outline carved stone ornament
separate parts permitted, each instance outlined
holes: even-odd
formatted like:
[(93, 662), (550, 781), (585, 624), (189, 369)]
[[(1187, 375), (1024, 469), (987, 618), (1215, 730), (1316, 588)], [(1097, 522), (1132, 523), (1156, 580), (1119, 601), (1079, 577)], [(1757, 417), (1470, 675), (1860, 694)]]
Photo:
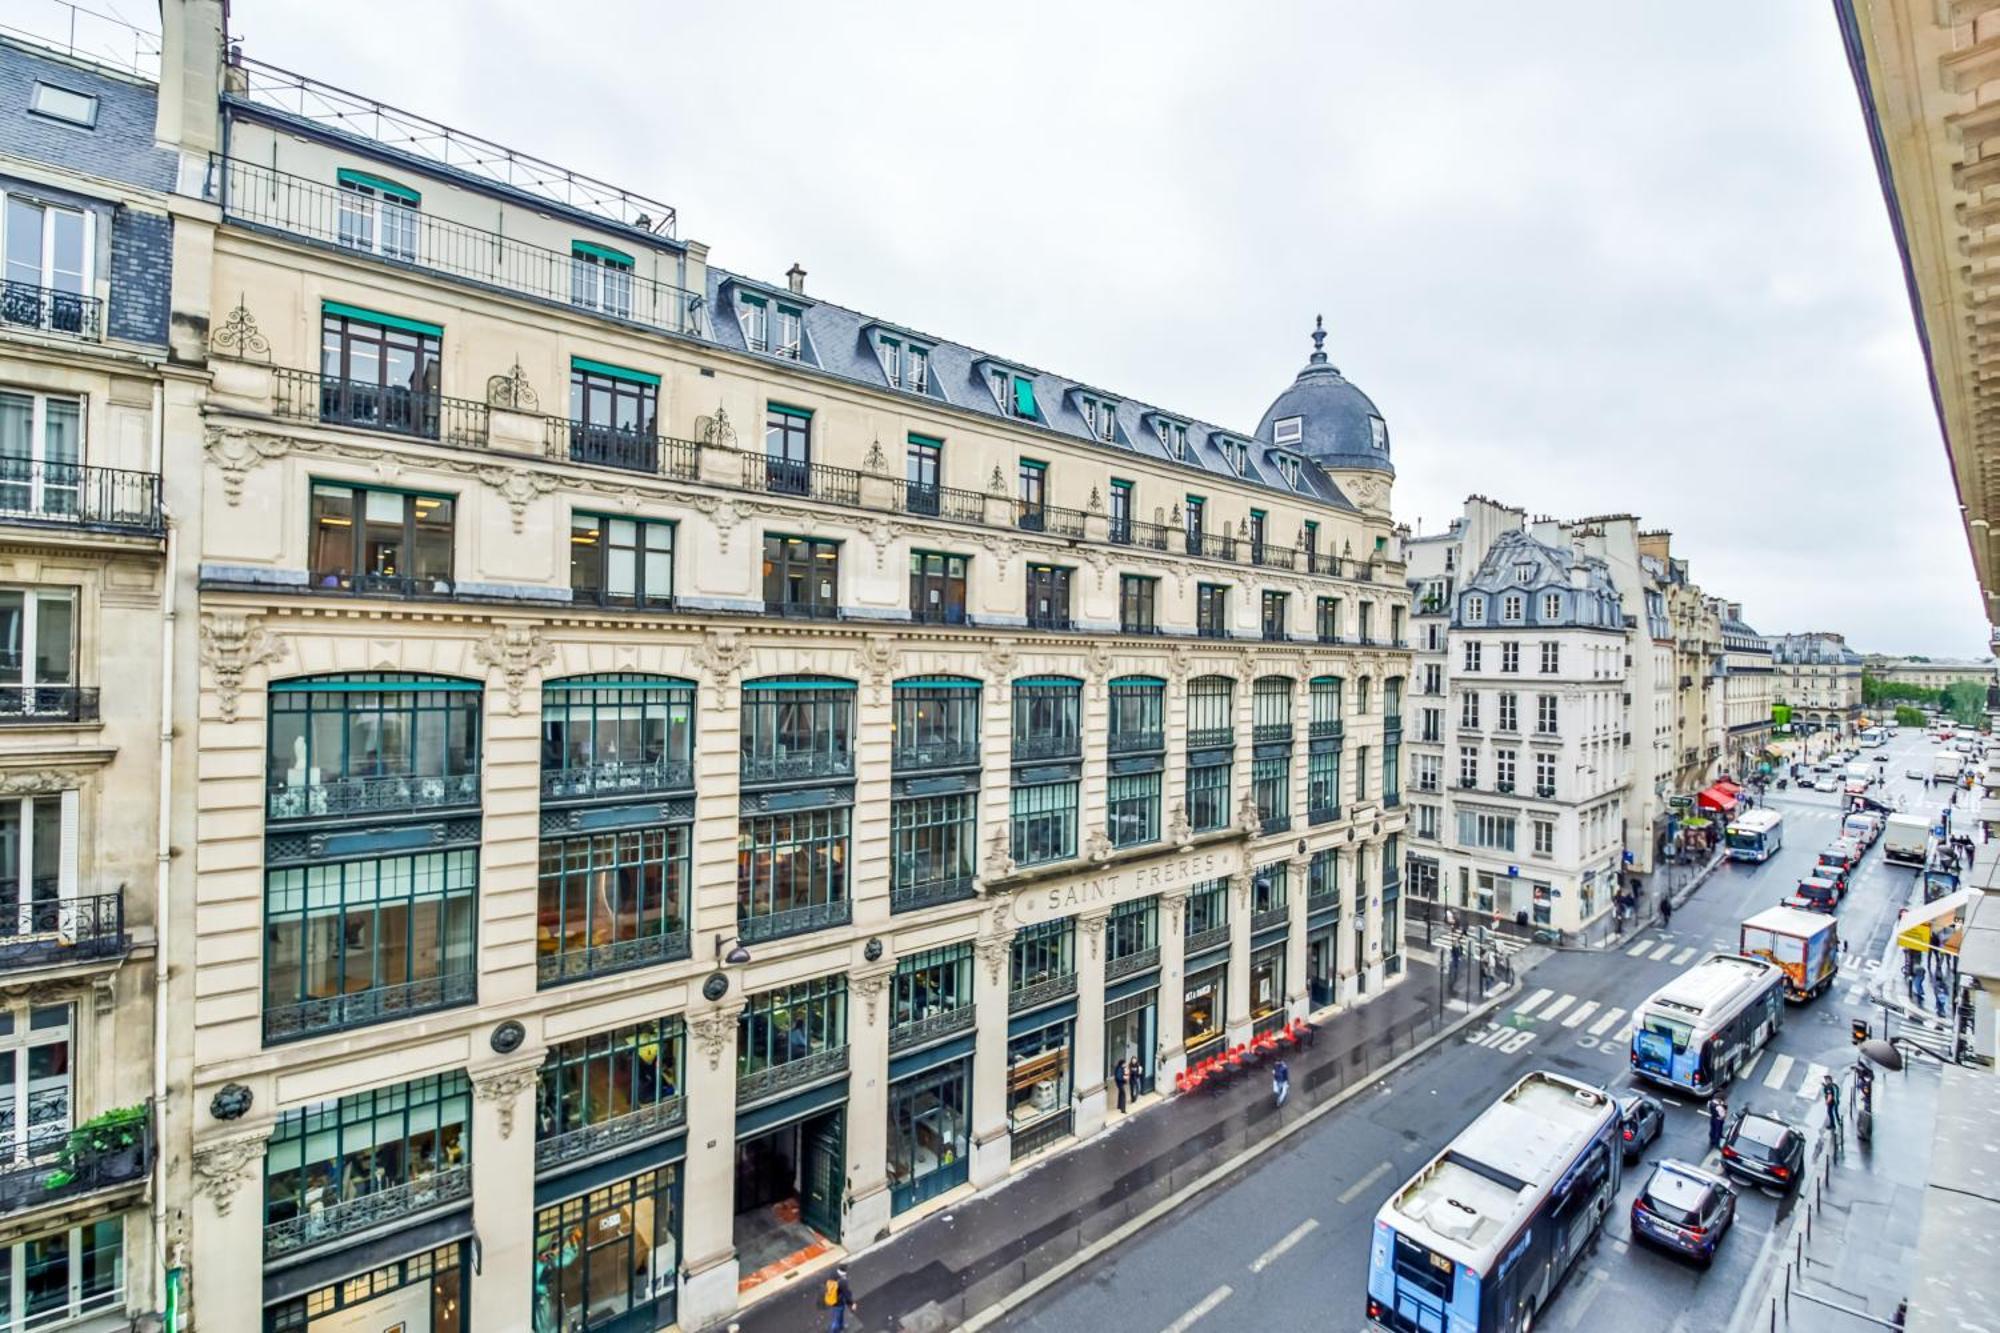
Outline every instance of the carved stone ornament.
[(1085, 847), (1085, 859), (1102, 864), (1109, 861), (1115, 851), (1107, 833), (1100, 828), (1092, 834)]
[(1014, 647), (1006, 641), (995, 641), (981, 654), (981, 664), (991, 682), (997, 686), (1004, 686), (1011, 676), (1017, 657)]
[(533, 500), (557, 490), (560, 480), (551, 475), (519, 467), (507, 468), (489, 466), (480, 468), (476, 474), (479, 480), (496, 491), (510, 507), (513, 531), (523, 533), (526, 508)]
[(863, 461), (863, 470), (873, 475), (885, 475), (887, 471), (887, 462), (885, 453), (878, 439), (872, 441)]
[(867, 1022), (872, 1027), (877, 1023), (879, 1003), (886, 986), (886, 975), (881, 973), (858, 975), (851, 979), (851, 989), (863, 998), (866, 1006)]
[(996, 497), (1005, 497), (1007, 493), (1006, 485), (1002, 469), (996, 464), (993, 469), (986, 488), (989, 495)]
[(291, 447), (285, 438), (257, 431), (208, 425), (205, 430), (204, 447), (220, 474), (225, 502), (233, 506), (239, 504), (244, 480), (248, 473), (263, 461), (283, 457)]
[(1100, 640), (1093, 640), (1085, 652), (1085, 663), (1088, 676), (1095, 682), (1101, 683), (1108, 675), (1112, 667), (1112, 655), (1108, 647)]
[(212, 334), (210, 343), (212, 352), (244, 359), (269, 360), (271, 348), (269, 340), (260, 332), (240, 293), (239, 301)]
[(730, 629), (708, 629), (691, 654), (693, 664), (719, 688), (726, 687), (745, 663), (747, 652), (737, 631)]
[(1011, 955), (1012, 941), (1007, 937), (989, 937), (980, 940), (976, 946), (979, 957), (986, 967), (990, 982), (995, 985), (1000, 984)]
[(1247, 870), (1237, 872), (1229, 877), (1230, 887), (1236, 894), (1239, 911), (1248, 913), (1252, 886), (1252, 877)]
[(887, 635), (870, 634), (854, 652), (858, 673), (872, 685), (879, 688), (887, 685), (896, 663), (897, 653), (891, 638)]
[(734, 448), (736, 444), (736, 433), (724, 407), (719, 406), (713, 417), (702, 418), (698, 428), (698, 443), (726, 448)]
[(1089, 493), (1086, 503), (1086, 511), (1093, 514), (1102, 512), (1103, 502), (1099, 488), (1094, 484)]
[(1081, 918), (1080, 923), (1088, 939), (1091, 960), (1095, 960), (1099, 955), (1100, 944), (1108, 919), (1108, 914), (1095, 914)]
[(250, 668), (283, 660), (289, 651), (286, 640), (266, 629), (262, 622), (245, 616), (226, 613), (203, 614), (199, 626), (199, 661), (213, 673), (221, 721), (233, 723), (237, 718), (243, 677)]
[(217, 1214), (227, 1216), (236, 1196), (262, 1169), (267, 1143), (267, 1133), (259, 1132), (195, 1145), (192, 1156), (193, 1192), (197, 1197), (206, 1196), (212, 1198)]
[(1168, 675), (1176, 685), (1186, 680), (1192, 664), (1191, 655), (1185, 645), (1176, 645), (1169, 650), (1167, 666)]
[(532, 1088), (536, 1082), (538, 1066), (529, 1065), (505, 1070), (486, 1076), (474, 1078), (474, 1092), (477, 1099), (496, 1106), (501, 1137), (505, 1139), (511, 1138), (520, 1094)]
[(1240, 801), (1237, 810), (1237, 824), (1240, 830), (1253, 836), (1261, 832), (1261, 822), (1256, 803), (1252, 795), (1246, 792)]
[(1015, 867), (1007, 827), (999, 826), (993, 830), (988, 842), (987, 855), (983, 870), (983, 878), (990, 880), (1002, 878), (1012, 873)]
[(557, 655), (554, 646), (545, 642), (534, 627), (516, 626), (496, 626), (488, 637), (474, 645), (473, 656), (476, 661), (502, 672), (512, 715), (519, 716), (521, 709), (521, 699), (530, 670), (554, 663)]
[(232, 1082), (219, 1089), (211, 1099), (210, 1106), (211, 1115), (217, 1120), (230, 1121), (240, 1119), (251, 1108), (254, 1098), (252, 1090), (244, 1084)]
[(28, 795), (53, 794), (80, 788), (84, 775), (74, 770), (45, 769), (16, 771), (0, 774), (0, 795)]
[(737, 1027), (737, 1016), (732, 1011), (717, 1009), (694, 1017), (691, 1026), (697, 1046), (707, 1058), (711, 1071), (719, 1069), (724, 1048), (733, 1040)]
[(539, 412), (539, 397), (529, 382), (518, 358), (508, 372), (490, 377), (487, 382), (487, 402), (490, 407), (526, 413)]
[(1168, 827), (1168, 841), (1176, 846), (1185, 847), (1192, 843), (1193, 832), (1185, 804), (1180, 802), (1174, 808)]
[(1191, 893), (1191, 888), (1185, 887), (1163, 893), (1162, 898), (1168, 914), (1168, 933), (1170, 938), (1178, 937), (1182, 933), (1184, 912)]

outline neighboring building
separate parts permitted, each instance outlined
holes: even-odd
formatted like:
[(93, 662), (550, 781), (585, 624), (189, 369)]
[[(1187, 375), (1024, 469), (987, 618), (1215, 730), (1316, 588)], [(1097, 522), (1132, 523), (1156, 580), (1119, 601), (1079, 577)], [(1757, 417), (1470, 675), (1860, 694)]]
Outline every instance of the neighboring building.
[(1640, 533), (1641, 557), (1658, 570), (1673, 644), (1673, 737), (1668, 792), (1689, 797), (1708, 786), (1721, 771), (1723, 703), (1720, 685), (1723, 647), (1719, 609), (1691, 579), (1688, 562), (1671, 554), (1671, 532), (1657, 530)]
[[(177, 980), (175, 1052), (195, 1108), (191, 1268), (200, 1327), (466, 1329), (707, 1326), (782, 1282), (797, 1254), (874, 1239), (1089, 1134), (1107, 1118), (1112, 1066), (1132, 1059), (1142, 1088), (1308, 1009), (1366, 1001), (1401, 975), (1402, 755), (1408, 605), (1385, 420), (1320, 347), (1251, 431), (1234, 431), (816, 298), (797, 269), (775, 283), (716, 268), (667, 207), (245, 57), (229, 64), (214, 173), (213, 320), (201, 430), (169, 431), (170, 474), (189, 491), (184, 559), (199, 566), (200, 690), (175, 729), (191, 760), (177, 867), (190, 923)], [(217, 0), (169, 0), (163, 102), (197, 125), (221, 54)], [(1543, 580), (1566, 606), (1616, 607), (1601, 569), (1558, 551)], [(1548, 683), (1615, 693), (1581, 650)], [(1564, 760), (1616, 739), (1578, 714)], [(1556, 635), (1578, 646), (1593, 632), (1566, 609)]]
[(1742, 609), (1739, 603), (1723, 603), (1720, 607), (1720, 624), (1723, 647), (1722, 686), (1726, 740), (1725, 772), (1740, 779), (1756, 772), (1759, 758), (1768, 747), (1771, 737), (1774, 672), (1772, 643), (1742, 620)]
[(1844, 636), (1835, 633), (1811, 632), (1781, 635), (1772, 641), (1773, 703), (1791, 708), (1791, 725), (1794, 731), (1852, 733), (1863, 715), (1862, 688), (1863, 659), (1847, 646)]
[(1969, 682), (1988, 688), (2000, 679), (2000, 665), (1989, 659), (1983, 661), (1889, 656), (1870, 654), (1861, 660), (1861, 670), (1870, 677), (1888, 684), (1906, 685), (1940, 692), (1954, 684)]

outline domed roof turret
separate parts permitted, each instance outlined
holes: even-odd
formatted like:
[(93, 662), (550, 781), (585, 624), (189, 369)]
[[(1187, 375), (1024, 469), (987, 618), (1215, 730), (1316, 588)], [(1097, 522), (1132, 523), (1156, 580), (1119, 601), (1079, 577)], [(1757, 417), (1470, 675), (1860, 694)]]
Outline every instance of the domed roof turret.
[(1312, 338), (1314, 350), (1292, 385), (1279, 395), (1264, 415), (1256, 431), (1257, 440), (1274, 447), (1295, 450), (1330, 469), (1369, 469), (1393, 476), (1388, 431), (1382, 415), (1365, 393), (1344, 378), (1322, 350), (1325, 337), (1322, 318), (1316, 318)]

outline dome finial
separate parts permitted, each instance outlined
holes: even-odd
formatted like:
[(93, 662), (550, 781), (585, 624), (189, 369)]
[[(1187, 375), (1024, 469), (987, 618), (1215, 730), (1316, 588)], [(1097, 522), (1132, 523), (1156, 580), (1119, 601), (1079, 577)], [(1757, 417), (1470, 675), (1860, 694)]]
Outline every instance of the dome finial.
[(1325, 364), (1328, 359), (1323, 349), (1323, 344), (1326, 336), (1323, 325), (1323, 316), (1315, 315), (1315, 327), (1311, 337), (1314, 347), (1310, 360), (1312, 364)]

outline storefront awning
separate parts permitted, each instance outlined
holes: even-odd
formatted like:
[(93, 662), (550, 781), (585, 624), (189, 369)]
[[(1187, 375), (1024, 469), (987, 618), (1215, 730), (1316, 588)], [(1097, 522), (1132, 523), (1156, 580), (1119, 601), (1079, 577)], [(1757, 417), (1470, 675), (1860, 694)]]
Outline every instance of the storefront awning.
[[(1932, 948), (1932, 938), (1939, 926), (1956, 924), (1963, 916), (1978, 890), (1964, 889), (1941, 897), (1934, 901), (1909, 910), (1896, 921), (1897, 941), (1901, 948), (1922, 950)], [(1962, 932), (1953, 932), (1949, 941), (1939, 946), (1951, 951), (1962, 937)]]
[(1732, 811), (1738, 802), (1736, 795), (1717, 784), (1704, 790), (1697, 795), (1697, 803), (1700, 807), (1724, 813)]

